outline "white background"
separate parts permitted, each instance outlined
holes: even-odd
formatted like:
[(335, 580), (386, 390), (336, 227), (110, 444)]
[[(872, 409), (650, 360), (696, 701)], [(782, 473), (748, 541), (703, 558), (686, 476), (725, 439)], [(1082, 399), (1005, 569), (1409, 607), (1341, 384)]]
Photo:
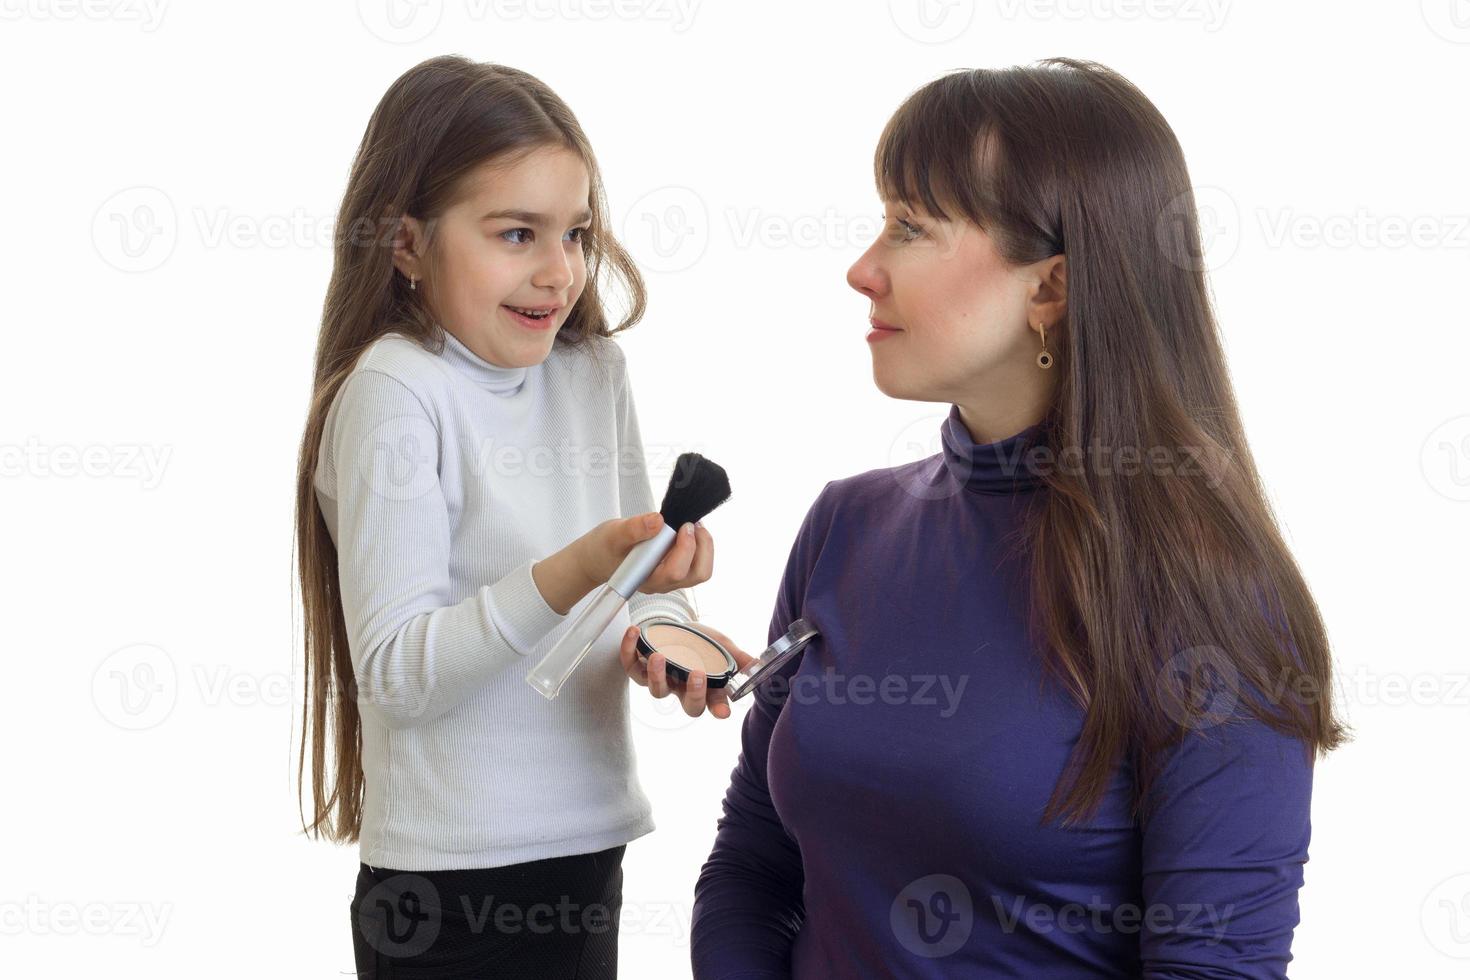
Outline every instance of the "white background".
[[(710, 519), (718, 551), (716, 579), (697, 590), (705, 619), (758, 651), (794, 530), (824, 481), (934, 453), (944, 405), (890, 401), (872, 386), (863, 302), (843, 276), (877, 227), (870, 155), (883, 121), (908, 92), (949, 68), (1014, 65), (1057, 53), (1100, 60), (1129, 76), (1161, 109), (1183, 143), (1206, 222), (1213, 287), (1251, 446), (1330, 629), (1355, 742), (1319, 766), (1293, 977), (1464, 976), (1470, 967), (1470, 858), (1464, 754), (1470, 716), (1465, 614), (1470, 527), (1470, 400), (1465, 302), (1470, 242), (1464, 95), (1470, 84), (1470, 5), (1463, 0), (1335, 3), (924, 0), (854, 3), (417, 0), (327, 4), (0, 0), (4, 192), (3, 570), (8, 797), (0, 837), (0, 953), (8, 976), (332, 976), (352, 972), (348, 909), (358, 855), (296, 835), (294, 723), (301, 694), (291, 570), (293, 480), (336, 210), (368, 114), (391, 81), (418, 60), (450, 51), (525, 68), (551, 84), (579, 114), (603, 165), (616, 227), (646, 269), (652, 304), (644, 322), (623, 338), (658, 488), (677, 451), (701, 450), (729, 469), (736, 496)], [(621, 957), (627, 977), (687, 977), (691, 894), (738, 749), (739, 719), (691, 721), (635, 690), (640, 771), (660, 829), (628, 847)]]

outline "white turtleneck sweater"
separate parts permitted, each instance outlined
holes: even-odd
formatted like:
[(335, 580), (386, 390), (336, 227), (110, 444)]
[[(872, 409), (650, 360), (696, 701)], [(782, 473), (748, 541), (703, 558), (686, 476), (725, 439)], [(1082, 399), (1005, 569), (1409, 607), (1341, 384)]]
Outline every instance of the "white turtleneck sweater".
[(535, 587), (530, 567), (605, 520), (656, 510), (622, 351), (614, 341), (598, 338), (583, 352), (557, 344), (544, 362), (526, 369), (489, 364), (446, 331), (445, 349), (436, 356), (407, 336), (390, 332), (363, 352), (329, 409), (315, 479), (317, 498), (338, 552), (338, 572), (360, 707), (365, 790), (359, 857), (370, 866), (423, 871), (493, 867), (614, 847), (653, 831), (650, 805), (638, 781), (632, 745), (628, 685), (616, 652), (627, 625), (658, 615), (696, 621), (692, 592), (633, 596), (551, 702), (526, 683), (524, 675), (569, 627), (593, 595), (559, 616)]

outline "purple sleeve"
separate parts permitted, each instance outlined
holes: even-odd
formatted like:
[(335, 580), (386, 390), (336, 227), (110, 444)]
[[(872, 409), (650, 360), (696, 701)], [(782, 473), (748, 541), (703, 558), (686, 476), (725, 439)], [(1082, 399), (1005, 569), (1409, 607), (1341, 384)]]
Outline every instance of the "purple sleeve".
[(1227, 978), (1285, 978), (1294, 928), (1299, 920), (1297, 896), (1308, 855), (1312, 762), (1303, 743), (1245, 715), (1242, 707), (1231, 721), (1193, 732), (1172, 750), (1149, 796), (1154, 808), (1143, 826), (1140, 949), (1145, 980), (1223, 980)]
[[(773, 687), (783, 692), (787, 688), (779, 680), (750, 694), (751, 703), (743, 721), (741, 753), (724, 799), (715, 842), (697, 882), (691, 926), (691, 959), (695, 980), (754, 980), (758, 978), (790, 978), (790, 947), (804, 919), (802, 892), (804, 879), (799, 848), (785, 830), (773, 806), (767, 782), (767, 759), (771, 735), (785, 699), (769, 692)], [(824, 534), (817, 514), (823, 498), (820, 494), (807, 514), (791, 550), (769, 628), (768, 643), (774, 641), (800, 613), (807, 582)], [(780, 670), (789, 679), (802, 659), (799, 655)]]

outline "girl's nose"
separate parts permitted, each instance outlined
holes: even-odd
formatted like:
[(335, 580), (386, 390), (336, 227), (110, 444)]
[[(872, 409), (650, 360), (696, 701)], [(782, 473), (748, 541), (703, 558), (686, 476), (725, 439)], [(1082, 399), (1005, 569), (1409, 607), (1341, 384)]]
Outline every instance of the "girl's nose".
[(565, 290), (574, 282), (574, 275), (565, 251), (559, 241), (554, 248), (548, 250), (549, 255), (540, 263), (532, 281), (533, 286), (550, 289)]

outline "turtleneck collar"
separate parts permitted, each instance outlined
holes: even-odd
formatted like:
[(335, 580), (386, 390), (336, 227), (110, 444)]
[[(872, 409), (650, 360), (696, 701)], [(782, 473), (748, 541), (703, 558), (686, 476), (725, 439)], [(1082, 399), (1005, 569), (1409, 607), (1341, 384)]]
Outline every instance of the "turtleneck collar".
[(527, 367), (504, 367), (493, 364), (478, 356), (448, 330), (441, 328), (446, 343), (440, 356), (455, 368), (469, 377), (481, 388), (498, 395), (507, 396), (517, 393), (521, 388), (529, 371)]
[(1036, 458), (1041, 454), (1027, 452), (1030, 447), (1046, 443), (1039, 423), (997, 442), (976, 445), (962, 420), (957, 405), (953, 405), (942, 427), (942, 439), (944, 463), (952, 478), (974, 493), (1003, 494), (1034, 489), (1044, 484), (1043, 478), (1038, 471), (1045, 460)]

